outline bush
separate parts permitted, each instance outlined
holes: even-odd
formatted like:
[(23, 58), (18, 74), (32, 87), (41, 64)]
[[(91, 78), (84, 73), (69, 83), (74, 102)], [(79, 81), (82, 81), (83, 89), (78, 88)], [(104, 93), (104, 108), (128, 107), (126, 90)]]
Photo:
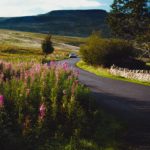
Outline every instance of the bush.
[(135, 51), (131, 43), (127, 41), (123, 40), (115, 39), (104, 39), (100, 38), (97, 34), (93, 34), (92, 37), (91, 35), (87, 41), (86, 45), (85, 45), (80, 48), (80, 52), (84, 61), (92, 65), (101, 65), (107, 67), (108, 67), (114, 64), (117, 65), (121, 63), (123, 62), (121, 61), (134, 57), (135, 55)]

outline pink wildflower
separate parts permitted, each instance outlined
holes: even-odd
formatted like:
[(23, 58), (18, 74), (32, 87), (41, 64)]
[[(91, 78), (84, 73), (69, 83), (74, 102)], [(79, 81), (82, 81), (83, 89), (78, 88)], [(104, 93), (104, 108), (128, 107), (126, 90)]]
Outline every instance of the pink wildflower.
[(35, 69), (35, 72), (38, 73), (39, 73), (41, 69), (41, 65), (39, 64), (37, 64), (34, 69)]
[(62, 64), (63, 66), (63, 68), (66, 72), (68, 70), (69, 66), (67, 62), (66, 62)]
[(46, 106), (43, 104), (42, 103), (39, 109), (40, 113), (40, 119), (43, 119), (45, 117), (46, 111)]
[(55, 61), (50, 61), (50, 65), (51, 67), (55, 67), (56, 63), (55, 65)]
[(76, 77), (80, 76), (79, 75), (79, 70), (73, 70), (73, 75)]
[(10, 63), (6, 63), (5, 67), (7, 67), (5, 68), (11, 70), (12, 69), (12, 65)]
[(0, 95), (0, 107), (1, 109), (4, 105), (4, 96), (2, 95)]

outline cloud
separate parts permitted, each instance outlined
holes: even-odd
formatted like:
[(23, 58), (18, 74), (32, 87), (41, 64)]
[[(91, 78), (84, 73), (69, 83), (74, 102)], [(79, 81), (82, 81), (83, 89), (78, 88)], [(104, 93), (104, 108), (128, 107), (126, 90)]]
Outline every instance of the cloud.
[(75, 1), (69, 0), (10, 0), (0, 0), (0, 16), (19, 16), (32, 15), (36, 15), (36, 14), (48, 12), (52, 10), (65, 9), (80, 9), (93, 8), (97, 8), (103, 5), (102, 3), (97, 0), (73, 0)]

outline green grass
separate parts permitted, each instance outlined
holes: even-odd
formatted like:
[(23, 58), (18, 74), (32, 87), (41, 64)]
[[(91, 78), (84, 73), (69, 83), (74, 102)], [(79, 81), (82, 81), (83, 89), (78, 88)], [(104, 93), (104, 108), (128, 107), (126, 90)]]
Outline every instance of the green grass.
[[(45, 34), (36, 33), (26, 32), (17, 31), (7, 30), (1, 30), (0, 28), (0, 44), (4, 43), (7, 44), (23, 46), (30, 47), (37, 47), (39, 48), (41, 44), (41, 42), (44, 38), (47, 35)], [(75, 37), (63, 36), (54, 35), (52, 36), (52, 40), (53, 42), (55, 47), (60, 48), (62, 43), (67, 44), (69, 44), (75, 46), (79, 46), (85, 42), (86, 38)], [(69, 50), (71, 50), (70, 48)]]
[[(5, 44), (0, 44), (0, 59), (2, 60), (14, 62), (27, 62), (32, 61), (37, 62), (41, 62), (44, 57), (42, 53), (42, 49), (41, 48), (29, 47), (17, 46)], [(47, 59), (50, 60), (60, 60), (68, 58), (68, 56), (70, 52), (69, 50), (60, 50), (55, 48), (55, 49), (54, 53), (48, 56)]]
[(145, 64), (148, 66), (150, 66), (150, 62)]
[(82, 61), (80, 61), (76, 64), (77, 66), (78, 67), (89, 72), (96, 74), (98, 76), (104, 77), (106, 78), (110, 78), (116, 80), (120, 80), (134, 83), (143, 85), (150, 86), (150, 83), (146, 82), (142, 82), (137, 80), (133, 80), (125, 78), (119, 76), (115, 76), (109, 73), (109, 69), (104, 68), (100, 67), (96, 67), (89, 65), (86, 63)]
[[(43, 39), (44, 39), (46, 35), (44, 34), (36, 33), (24, 32), (8, 30), (0, 30), (0, 59), (7, 61), (15, 62), (15, 61), (19, 62), (26, 61), (33, 61), (38, 62), (42, 60), (43, 58), (42, 50), (41, 47), (41, 43)], [(83, 43), (85, 39), (83, 38), (73, 37), (57, 36), (53, 35), (52, 38), (53, 45), (55, 49), (55, 51), (53, 54), (49, 55), (48, 60), (60, 60), (68, 58), (68, 56), (70, 52), (74, 52), (77, 53), (77, 51), (71, 47), (67, 46), (69, 45), (65, 46), (64, 44), (69, 44), (73, 46), (78, 46), (82, 43)]]
[(116, 148), (110, 147), (112, 146), (108, 147), (99, 147), (98, 145), (91, 141), (87, 140), (84, 139), (80, 140), (76, 143), (76, 141), (72, 141), (71, 138), (69, 142), (69, 140), (64, 140), (62, 141), (58, 139), (56, 140), (54, 140), (49, 142), (43, 146), (38, 149), (43, 150), (119, 150), (121, 149), (114, 147)]

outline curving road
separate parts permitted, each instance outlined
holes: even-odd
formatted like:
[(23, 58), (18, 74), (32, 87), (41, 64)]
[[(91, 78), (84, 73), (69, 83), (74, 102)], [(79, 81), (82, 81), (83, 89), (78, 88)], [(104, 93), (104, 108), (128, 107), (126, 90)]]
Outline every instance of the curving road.
[[(132, 143), (148, 145), (150, 146), (150, 86), (146, 86), (128, 82), (110, 79), (108, 78), (99, 77), (93, 74), (78, 68), (79, 72), (79, 81), (91, 89), (93, 95), (102, 108), (111, 113), (112, 113), (118, 117), (120, 117), (122, 120), (127, 122), (129, 127), (128, 141), (132, 141)], [(76, 62), (79, 61), (79, 58), (73, 59), (75, 58), (67, 60), (66, 60), (71, 66), (75, 67)], [(148, 147), (148, 150), (150, 150), (150, 147)]]

